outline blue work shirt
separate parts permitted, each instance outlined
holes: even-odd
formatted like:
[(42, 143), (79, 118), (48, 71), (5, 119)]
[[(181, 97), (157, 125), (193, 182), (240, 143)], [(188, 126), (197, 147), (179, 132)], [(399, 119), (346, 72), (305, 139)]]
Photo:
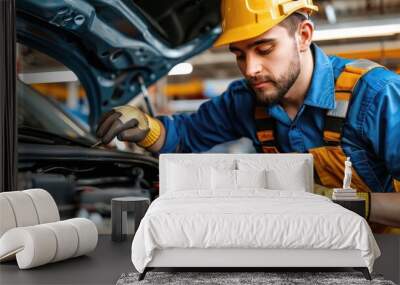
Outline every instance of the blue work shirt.
[[(343, 128), (341, 145), (346, 156), (350, 156), (353, 166), (359, 175), (373, 192), (394, 192), (392, 178), (400, 179), (400, 76), (383, 68), (376, 68), (363, 76), (357, 85), (353, 93), (345, 124)], [(160, 153), (174, 152), (203, 152), (218, 144), (244, 137), (250, 138), (257, 150), (260, 144), (256, 136), (256, 129), (254, 116), (255, 96), (244, 79), (232, 82), (223, 94), (204, 103), (200, 106), (197, 112), (190, 114), (178, 114), (171, 116), (158, 116), (166, 128), (166, 139)], [(313, 43), (314, 69), (311, 83), (304, 102), (293, 121), (279, 104), (273, 104), (266, 107), (265, 112), (276, 120), (275, 139), (281, 152), (306, 152), (310, 149), (324, 145), (323, 134), (325, 119), (327, 111), (335, 108), (335, 82), (349, 60), (333, 56), (328, 56)]]

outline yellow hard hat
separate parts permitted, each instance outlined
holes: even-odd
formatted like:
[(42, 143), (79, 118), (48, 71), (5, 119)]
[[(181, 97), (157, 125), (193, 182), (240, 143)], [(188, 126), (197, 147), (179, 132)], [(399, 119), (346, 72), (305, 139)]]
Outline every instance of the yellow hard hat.
[(222, 0), (221, 3), (222, 28), (223, 32), (217, 40), (214, 45), (216, 47), (238, 41), (249, 39), (260, 35), (276, 25), (293, 13), (300, 10), (304, 10), (308, 13), (314, 11), (318, 11), (318, 7), (313, 4), (313, 0)]

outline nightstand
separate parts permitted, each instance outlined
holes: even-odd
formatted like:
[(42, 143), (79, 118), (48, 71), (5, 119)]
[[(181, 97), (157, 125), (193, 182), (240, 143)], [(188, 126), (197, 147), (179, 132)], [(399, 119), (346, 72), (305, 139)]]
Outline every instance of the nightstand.
[(365, 207), (365, 202), (367, 202), (363, 199), (348, 200), (332, 199), (333, 202), (338, 204), (345, 208), (354, 212), (358, 214), (364, 218), (366, 218)]

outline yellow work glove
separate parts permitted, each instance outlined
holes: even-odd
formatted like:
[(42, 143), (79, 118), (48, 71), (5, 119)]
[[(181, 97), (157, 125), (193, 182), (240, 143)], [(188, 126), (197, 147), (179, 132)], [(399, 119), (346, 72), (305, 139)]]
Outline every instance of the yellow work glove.
[(115, 137), (122, 141), (134, 142), (145, 148), (152, 146), (159, 138), (161, 134), (161, 127), (159, 121), (146, 114), (136, 107), (127, 105), (123, 106), (117, 107), (103, 116), (100, 121), (96, 133), (97, 137), (100, 138), (103, 144), (107, 144)]

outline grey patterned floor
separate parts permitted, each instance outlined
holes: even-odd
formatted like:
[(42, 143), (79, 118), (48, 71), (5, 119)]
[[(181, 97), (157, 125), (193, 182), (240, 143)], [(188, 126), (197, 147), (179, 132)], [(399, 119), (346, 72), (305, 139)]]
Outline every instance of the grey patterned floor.
[(373, 281), (366, 280), (360, 272), (148, 272), (144, 280), (138, 282), (138, 273), (132, 273), (122, 274), (117, 283), (117, 285), (155, 284), (159, 285), (168, 284), (174, 285), (199, 284), (211, 284), (215, 285), (220, 284), (226, 285), (265, 284), (282, 284), (286, 285), (309, 284), (345, 285), (348, 284), (356, 285), (360, 284), (395, 285), (393, 282), (385, 280), (379, 275), (372, 275)]

